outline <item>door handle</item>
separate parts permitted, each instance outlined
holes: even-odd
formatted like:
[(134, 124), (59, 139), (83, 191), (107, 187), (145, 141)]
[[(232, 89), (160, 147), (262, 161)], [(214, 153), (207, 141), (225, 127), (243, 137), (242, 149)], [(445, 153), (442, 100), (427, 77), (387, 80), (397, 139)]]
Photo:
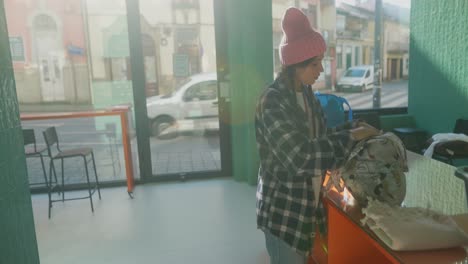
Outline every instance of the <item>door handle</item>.
[(214, 105), (218, 105), (218, 101), (214, 102), (211, 103)]

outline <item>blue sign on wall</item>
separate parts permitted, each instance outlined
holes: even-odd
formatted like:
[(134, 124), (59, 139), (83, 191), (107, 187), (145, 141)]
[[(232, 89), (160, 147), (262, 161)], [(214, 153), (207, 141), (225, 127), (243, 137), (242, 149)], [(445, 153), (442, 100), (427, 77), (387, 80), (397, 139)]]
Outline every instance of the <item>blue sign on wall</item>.
[(72, 45), (68, 45), (67, 48), (68, 53), (71, 55), (73, 55), (84, 56), (85, 52), (83, 48), (76, 46)]

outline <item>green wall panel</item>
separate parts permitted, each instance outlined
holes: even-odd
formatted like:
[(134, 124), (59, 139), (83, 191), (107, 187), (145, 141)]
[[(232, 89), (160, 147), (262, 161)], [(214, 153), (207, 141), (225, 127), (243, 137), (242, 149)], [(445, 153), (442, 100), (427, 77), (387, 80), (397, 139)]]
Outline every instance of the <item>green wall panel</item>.
[(248, 0), (227, 0), (226, 5), (228, 40), (228, 62), (230, 71), (231, 121), (231, 131), (233, 166), (233, 177), (237, 180), (245, 180), (252, 184), (256, 184), (258, 168), (258, 156), (256, 146), (254, 122), (255, 109), (259, 92), (271, 82), (273, 75), (272, 20), (272, 5), (271, 0), (252, 1)]
[(0, 147), (0, 210), (1, 214), (0, 219), (0, 263), (18, 263), (24, 264), (35, 263), (39, 263), (39, 257), (35, 234), (32, 206), (27, 177), (27, 172), (23, 146), (22, 132), (19, 117), (19, 111), (9, 46), (8, 35), (3, 0), (0, 4)]
[(411, 36), (410, 47), (409, 102), (408, 112), (415, 117), (417, 126), (425, 129), (431, 133), (451, 132), (456, 119), (461, 117), (468, 118), (468, 0), (452, 0), (448, 1), (432, 0), (413, 0), (411, 10), (411, 21), (410, 32)]

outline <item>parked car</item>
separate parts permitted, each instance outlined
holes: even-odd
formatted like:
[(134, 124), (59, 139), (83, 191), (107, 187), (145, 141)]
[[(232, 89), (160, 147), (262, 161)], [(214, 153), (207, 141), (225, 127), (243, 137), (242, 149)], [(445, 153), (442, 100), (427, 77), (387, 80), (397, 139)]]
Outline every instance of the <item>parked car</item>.
[(218, 112), (217, 80), (216, 73), (205, 73), (191, 76), (183, 82), (181, 86), (171, 93), (164, 95), (160, 95), (147, 98), (147, 108), (151, 134), (161, 139), (172, 138), (176, 137), (181, 132), (199, 130), (214, 130), (219, 129)]
[(372, 89), (374, 86), (374, 69), (373, 65), (363, 65), (361, 66), (350, 67), (340, 78), (337, 83), (337, 91), (346, 91), (357, 90), (361, 92), (368, 89)]

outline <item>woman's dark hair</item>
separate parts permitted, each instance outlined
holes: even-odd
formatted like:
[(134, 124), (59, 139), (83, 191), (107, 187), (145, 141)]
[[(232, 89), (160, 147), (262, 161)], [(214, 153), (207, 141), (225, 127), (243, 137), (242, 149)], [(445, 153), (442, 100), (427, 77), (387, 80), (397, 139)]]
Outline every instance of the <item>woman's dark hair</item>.
[(296, 71), (297, 68), (303, 68), (309, 65), (312, 61), (316, 59), (318, 57), (313, 57), (304, 61), (294, 64), (286, 66), (283, 66), (281, 71), (279, 74), (279, 78), (282, 78), (286, 82), (289, 87), (294, 87), (294, 75)]

